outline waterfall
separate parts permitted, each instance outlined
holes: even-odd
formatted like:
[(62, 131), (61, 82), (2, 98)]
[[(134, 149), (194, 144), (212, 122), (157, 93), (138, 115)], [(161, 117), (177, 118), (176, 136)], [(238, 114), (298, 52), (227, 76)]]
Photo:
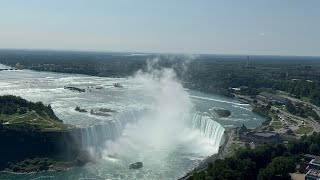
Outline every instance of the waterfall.
[[(127, 123), (135, 123), (141, 118), (146, 116), (147, 113), (150, 113), (150, 109), (132, 110), (131, 109), (121, 112), (115, 116), (113, 120), (110, 120), (105, 123), (83, 128), (81, 129), (82, 145), (83, 149), (93, 148), (98, 149), (102, 147), (109, 140), (114, 141), (121, 136), (124, 128)], [(215, 147), (219, 147), (222, 138), (224, 133), (224, 128), (218, 123), (208, 117), (197, 114), (185, 114), (184, 118), (189, 120), (188, 127), (199, 131), (204, 134), (205, 138), (213, 143)]]
[(114, 140), (121, 135), (120, 132), (120, 130), (117, 122), (113, 120), (111, 121), (106, 122), (108, 123), (96, 125), (84, 128), (81, 128), (82, 145), (83, 149), (92, 148), (97, 148), (104, 144), (106, 140)]
[(114, 141), (119, 137), (120, 137), (124, 128), (127, 123), (134, 123), (138, 121), (140, 117), (142, 117), (147, 111), (146, 109), (138, 110), (132, 110), (131, 109), (121, 112), (115, 116), (113, 120), (109, 120), (102, 124), (99, 124), (87, 127), (81, 128), (82, 148), (85, 149), (91, 148), (98, 149), (102, 147), (106, 142), (107, 140), (111, 140)]
[(191, 125), (192, 129), (198, 130), (204, 134), (207, 140), (208, 140), (214, 143), (214, 147), (219, 147), (222, 139), (223, 137), (224, 131), (225, 129), (218, 123), (207, 116), (203, 116), (198, 114), (193, 114), (193, 116), (191, 119)]

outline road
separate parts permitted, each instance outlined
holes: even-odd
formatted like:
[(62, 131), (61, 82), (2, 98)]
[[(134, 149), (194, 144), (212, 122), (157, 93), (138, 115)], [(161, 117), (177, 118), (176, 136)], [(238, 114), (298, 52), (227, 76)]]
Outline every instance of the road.
[(316, 113), (320, 116), (320, 107), (317, 106), (308, 102), (303, 101), (299, 99), (288, 96), (282, 95), (278, 95), (281, 96), (290, 100), (293, 102), (297, 102), (301, 103), (305, 105), (311, 106)]
[[(309, 123), (310, 124), (306, 124), (305, 127), (312, 127), (314, 132), (320, 132), (320, 125), (319, 123), (314, 121), (310, 119), (304, 118), (297, 116), (291, 114), (276, 107), (272, 106), (272, 109), (277, 110), (279, 110), (280, 113), (287, 117), (291, 117), (289, 118), (298, 120), (297, 124), (298, 122), (297, 130), (299, 125), (303, 125), (302, 121)], [(308, 134), (308, 135), (312, 134), (312, 132)], [(292, 129), (295, 130), (297, 129)]]

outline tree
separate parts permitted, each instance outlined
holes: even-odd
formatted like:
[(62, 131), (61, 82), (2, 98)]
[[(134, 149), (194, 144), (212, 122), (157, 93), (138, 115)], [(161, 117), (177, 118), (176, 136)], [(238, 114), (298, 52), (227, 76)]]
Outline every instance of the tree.
[(297, 154), (304, 153), (308, 152), (308, 144), (304, 141), (289, 141), (288, 146), (287, 145), (288, 151), (292, 154)]
[(314, 155), (320, 155), (320, 146), (319, 148), (318, 144), (314, 143), (312, 143), (310, 147), (310, 153)]
[(271, 163), (264, 169), (261, 170), (258, 175), (258, 180), (263, 180), (282, 179), (286, 179), (289, 177), (289, 173), (295, 171), (295, 162), (292, 157), (287, 157), (281, 156), (273, 159)]
[(75, 109), (76, 111), (80, 111), (80, 107), (78, 105)]
[(290, 129), (288, 129), (286, 133), (289, 135), (292, 135), (293, 133), (294, 132)]
[(267, 110), (270, 110), (271, 108), (271, 104), (269, 102), (268, 105), (266, 107)]
[(4, 106), (3, 110), (3, 114), (11, 115), (17, 113), (17, 107), (11, 104), (7, 104), (9, 105)]
[(22, 108), (19, 109), (19, 114), (23, 114), (27, 113), (27, 109), (22, 107)]
[(236, 157), (230, 157), (232, 158), (227, 158), (224, 160), (219, 160), (215, 161), (213, 166), (210, 166), (212, 167), (208, 169), (208, 175), (211, 176), (216, 177), (216, 179), (255, 179), (255, 170), (254, 172), (255, 167), (255, 163), (250, 159), (240, 159)]

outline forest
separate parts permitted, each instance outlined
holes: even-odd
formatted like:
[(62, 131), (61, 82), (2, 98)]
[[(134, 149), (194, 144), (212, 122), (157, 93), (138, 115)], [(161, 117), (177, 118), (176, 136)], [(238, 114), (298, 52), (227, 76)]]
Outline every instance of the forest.
[(2, 115), (6, 115), (23, 114), (27, 113), (29, 111), (34, 111), (40, 115), (47, 115), (53, 120), (60, 122), (62, 122), (54, 113), (50, 105), (45, 105), (41, 102), (35, 102), (37, 103), (27, 101), (27, 100), (21, 98), (21, 97), (10, 95), (3, 95), (5, 96), (0, 96), (0, 116)]
[(194, 172), (191, 179), (197, 180), (212, 179), (222, 180), (223, 179), (256, 179), (260, 180), (283, 179), (290, 179), (289, 172), (295, 172), (295, 168), (300, 159), (303, 154), (309, 154), (320, 155), (320, 133), (314, 133), (309, 136), (303, 136), (300, 140), (289, 141), (287, 145), (281, 144), (271, 145), (273, 144), (266, 144), (258, 146), (255, 149), (245, 148), (237, 150), (234, 156), (225, 158), (224, 160), (217, 160), (209, 165), (205, 170), (198, 172)]
[(320, 118), (318, 114), (314, 111), (313, 111), (311, 107), (305, 106), (304, 107), (302, 103), (295, 103), (295, 105), (294, 106), (291, 102), (291, 104), (288, 104), (286, 107), (289, 113), (305, 118), (307, 118), (309, 116), (313, 118), (315, 120), (319, 122)]
[(254, 96), (263, 91), (274, 93), (278, 90), (284, 91), (293, 97), (304, 99), (311, 102), (315, 105), (320, 106), (320, 57), (307, 57), (265, 56), (227, 55), (197, 55), (195, 56), (167, 54), (147, 54), (136, 56), (126, 53), (81, 52), (71, 51), (39, 51), (17, 50), (0, 50), (0, 63), (12, 66), (21, 69), (29, 69), (41, 71), (49, 71), (67, 73), (75, 73), (98, 76), (117, 77), (131, 76), (140, 69), (147, 70), (147, 60), (157, 59), (155, 68), (170, 67), (174, 68), (178, 77), (185, 87), (196, 90), (229, 96), (236, 92), (231, 88), (245, 87), (235, 93), (246, 95)]
[(266, 119), (263, 123), (263, 125), (265, 125), (269, 124), (272, 119), (270, 115), (269, 116), (269, 111), (271, 107), (270, 105), (264, 106), (259, 105), (255, 105), (252, 110), (252, 112), (256, 113), (257, 114), (258, 114)]

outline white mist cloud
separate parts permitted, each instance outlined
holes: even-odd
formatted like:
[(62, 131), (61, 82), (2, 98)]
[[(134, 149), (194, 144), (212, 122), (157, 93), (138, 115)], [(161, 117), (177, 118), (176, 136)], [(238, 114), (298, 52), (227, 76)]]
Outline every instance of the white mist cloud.
[(105, 154), (115, 154), (133, 161), (140, 160), (144, 162), (147, 161), (150, 163), (150, 158), (154, 161), (161, 161), (165, 159), (179, 147), (183, 147), (183, 151), (197, 154), (201, 156), (209, 155), (214, 150), (212, 142), (207, 141), (201, 132), (188, 127), (189, 120), (193, 117), (190, 115), (194, 112), (194, 108), (188, 93), (179, 82), (173, 69), (171, 68), (162, 68), (158, 66), (159, 59), (147, 60), (147, 71), (139, 71), (129, 80), (134, 84), (140, 87), (139, 91), (144, 95), (143, 99), (144, 103), (149, 104), (150, 111), (144, 114), (136, 124), (127, 124), (121, 137), (115, 142), (110, 142), (107, 144)]

